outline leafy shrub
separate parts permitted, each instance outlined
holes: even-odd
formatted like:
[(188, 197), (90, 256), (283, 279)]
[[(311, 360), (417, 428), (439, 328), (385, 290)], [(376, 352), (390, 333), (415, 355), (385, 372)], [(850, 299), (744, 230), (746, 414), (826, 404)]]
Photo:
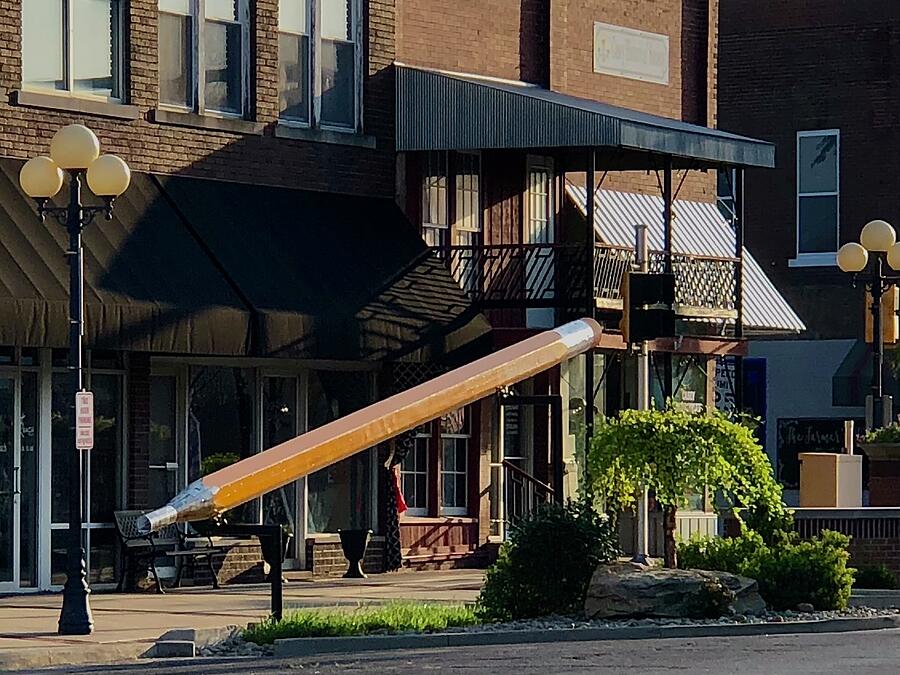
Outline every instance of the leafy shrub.
[(758, 581), (761, 594), (768, 604), (777, 610), (795, 609), (799, 603), (811, 603), (816, 610), (842, 609), (847, 606), (854, 577), (854, 570), (847, 567), (849, 537), (836, 532), (824, 531), (818, 537), (797, 543), (772, 547), (772, 556), (764, 557), (760, 562)]
[(759, 533), (749, 531), (735, 539), (697, 538), (681, 546), (679, 556), (682, 567), (722, 571), (756, 579), (759, 585), (760, 594), (770, 607), (777, 610), (795, 609), (800, 603), (811, 603), (817, 610), (840, 609), (846, 607), (853, 581), (854, 569), (847, 567), (849, 538), (839, 533), (824, 530), (817, 538), (804, 541), (795, 541), (786, 536), (771, 545), (767, 544)]
[(900, 442), (900, 425), (895, 423), (890, 425), (867, 432), (865, 438), (865, 443), (896, 443)]
[(680, 567), (686, 569), (700, 569), (725, 572), (754, 578), (758, 575), (760, 560), (772, 554), (760, 534), (753, 531), (748, 531), (741, 536), (733, 538), (715, 537), (696, 537), (680, 546), (678, 553)]
[(883, 563), (875, 566), (861, 568), (857, 570), (854, 587), (864, 589), (883, 589), (892, 590), (897, 588), (897, 579), (893, 572)]
[(612, 561), (618, 554), (617, 540), (606, 519), (586, 504), (570, 504), (566, 506), (545, 505), (515, 524), (508, 541), (501, 548), (498, 560), (488, 571), (478, 602), (477, 614), (483, 621), (507, 621), (556, 614), (573, 614), (581, 611), (590, 578), (598, 565)]
[(798, 537), (794, 529), (794, 520), (793, 513), (780, 502), (755, 504), (746, 509), (743, 519), (743, 527), (759, 534), (764, 542), (769, 546), (797, 541)]

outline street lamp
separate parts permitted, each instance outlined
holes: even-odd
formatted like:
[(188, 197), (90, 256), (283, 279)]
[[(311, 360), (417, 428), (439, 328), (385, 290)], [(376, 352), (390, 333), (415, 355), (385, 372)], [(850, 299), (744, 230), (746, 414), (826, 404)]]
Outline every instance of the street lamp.
[[(23, 191), (35, 200), (41, 221), (49, 214), (68, 230), (69, 240), (67, 254), (70, 274), (69, 333), (70, 343), (69, 365), (72, 375), (70, 402), (74, 406), (76, 393), (83, 390), (82, 342), (84, 313), (83, 298), (83, 254), (81, 238), (82, 231), (99, 213), (111, 220), (114, 199), (126, 190), (130, 182), (130, 169), (124, 161), (113, 155), (100, 155), (100, 145), (96, 136), (87, 126), (72, 124), (58, 130), (51, 141), (50, 156), (33, 157), (22, 167), (19, 178)], [(75, 635), (91, 634), (93, 621), (88, 599), (90, 591), (87, 581), (84, 549), (81, 540), (83, 497), (81, 451), (74, 448), (70, 455), (69, 516), (69, 539), (67, 547), (66, 581), (63, 594), (63, 604), (57, 630), (60, 634)], [(69, 177), (69, 200), (67, 206), (48, 206), (48, 201), (62, 189), (65, 172)], [(81, 200), (81, 189), (84, 178), (93, 193), (104, 201), (103, 206), (83, 206)]]
[(856, 275), (870, 267), (864, 281), (871, 294), (871, 309), (873, 320), (873, 343), (872, 428), (879, 428), (882, 424), (884, 415), (883, 404), (883, 358), (884, 346), (882, 308), (881, 300), (884, 293), (892, 283), (897, 282), (898, 278), (884, 275), (884, 261), (892, 270), (900, 271), (900, 244), (896, 240), (896, 232), (890, 224), (882, 220), (873, 220), (865, 225), (860, 236), (860, 243), (847, 243), (839, 249), (837, 256), (837, 264), (842, 271)]

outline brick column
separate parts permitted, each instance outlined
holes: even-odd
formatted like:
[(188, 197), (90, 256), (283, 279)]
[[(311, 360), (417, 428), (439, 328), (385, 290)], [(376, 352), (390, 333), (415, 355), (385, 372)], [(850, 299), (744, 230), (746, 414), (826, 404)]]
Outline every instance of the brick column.
[(150, 354), (132, 353), (129, 358), (127, 397), (128, 423), (128, 444), (127, 457), (128, 477), (126, 493), (127, 497), (126, 507), (130, 509), (140, 509), (149, 508), (150, 452)]

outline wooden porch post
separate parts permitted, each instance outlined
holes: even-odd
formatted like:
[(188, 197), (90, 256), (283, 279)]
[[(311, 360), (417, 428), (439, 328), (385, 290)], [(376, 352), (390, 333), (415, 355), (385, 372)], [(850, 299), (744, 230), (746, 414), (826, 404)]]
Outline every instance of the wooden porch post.
[[(586, 258), (585, 266), (586, 270), (585, 286), (586, 298), (586, 317), (594, 318), (596, 312), (594, 266), (595, 247), (594, 242), (595, 202), (594, 198), (595, 182), (595, 148), (589, 148), (585, 176), (586, 202), (586, 223), (585, 236)], [(585, 354), (585, 452), (589, 451), (594, 429), (594, 349), (590, 349)]]
[[(735, 171), (734, 192), (734, 200), (735, 256), (738, 260), (735, 272), (735, 307), (736, 311), (735, 336), (738, 340), (743, 339), (743, 292), (744, 242), (744, 222), (745, 218), (744, 201), (744, 169), (738, 167)], [(736, 356), (734, 385), (735, 389), (735, 411), (741, 413), (744, 407), (743, 384), (743, 356)]]
[[(673, 220), (672, 204), (673, 200), (672, 179), (672, 156), (666, 156), (664, 161), (663, 184), (663, 223), (664, 245), (664, 272), (673, 273), (673, 262), (672, 258), (673, 248), (673, 234), (672, 230)], [(673, 395), (672, 386), (672, 352), (665, 352), (662, 356), (663, 360), (664, 380), (662, 384), (663, 396), (666, 402)]]

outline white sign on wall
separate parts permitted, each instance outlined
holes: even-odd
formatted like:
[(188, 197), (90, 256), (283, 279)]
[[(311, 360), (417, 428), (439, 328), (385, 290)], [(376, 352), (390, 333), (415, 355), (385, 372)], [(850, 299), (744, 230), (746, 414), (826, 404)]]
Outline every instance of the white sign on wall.
[(669, 84), (669, 36), (598, 22), (594, 22), (594, 72), (661, 84)]
[(94, 442), (94, 416), (93, 393), (86, 391), (81, 391), (76, 393), (75, 403), (76, 431), (75, 445), (77, 450), (89, 450), (93, 448)]

